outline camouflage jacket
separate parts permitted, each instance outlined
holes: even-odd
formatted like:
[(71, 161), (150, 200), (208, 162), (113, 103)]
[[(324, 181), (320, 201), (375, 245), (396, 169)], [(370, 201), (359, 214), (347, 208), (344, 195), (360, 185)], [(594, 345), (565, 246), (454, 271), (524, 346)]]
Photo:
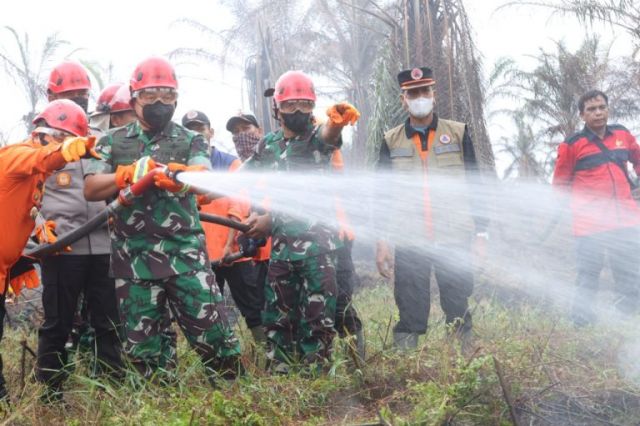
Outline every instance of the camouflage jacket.
[[(208, 266), (202, 227), (199, 220), (195, 196), (189, 193), (181, 195), (154, 188), (135, 200), (132, 205), (121, 208), (113, 219), (111, 226), (111, 263), (113, 276), (117, 278), (159, 279), (196, 270), (205, 270)], [(99, 140), (96, 148), (103, 160), (92, 160), (85, 174), (99, 174), (114, 173), (117, 166), (147, 155), (160, 163), (178, 162), (194, 165), (199, 164), (211, 168), (208, 146), (203, 137), (171, 122), (160, 132), (150, 139), (142, 130), (138, 122), (112, 130)], [(123, 158), (120, 154), (113, 156), (115, 147), (119, 147), (115, 152), (119, 152), (123, 146), (129, 147), (127, 157), (133, 152), (135, 158)]]
[[(314, 127), (310, 125), (306, 133), (291, 139), (285, 139), (282, 130), (267, 134), (260, 142), (256, 149), (256, 153), (243, 164), (243, 168), (251, 170), (258, 169), (277, 172), (296, 172), (307, 171), (311, 173), (329, 171), (331, 167), (330, 163), (332, 154), (340, 145), (331, 145), (324, 142), (319, 136), (321, 127)], [(296, 261), (326, 253), (341, 247), (342, 243), (339, 238), (337, 230), (321, 222), (305, 220), (301, 217), (288, 215), (277, 211), (272, 211), (272, 241), (271, 260)]]

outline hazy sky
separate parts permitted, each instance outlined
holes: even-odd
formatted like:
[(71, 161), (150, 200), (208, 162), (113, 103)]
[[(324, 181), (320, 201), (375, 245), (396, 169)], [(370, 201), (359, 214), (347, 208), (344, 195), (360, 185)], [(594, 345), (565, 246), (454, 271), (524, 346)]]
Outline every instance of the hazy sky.
[[(71, 0), (61, 0), (54, 3), (17, 2), (4, 9), (0, 19), (0, 24), (13, 26), (21, 34), (27, 32), (33, 47), (40, 47), (47, 35), (58, 31), (61, 38), (70, 41), (70, 46), (84, 48), (73, 57), (95, 61), (105, 65), (113, 63), (114, 81), (127, 81), (137, 62), (153, 54), (164, 54), (178, 47), (220, 47), (218, 42), (184, 25), (174, 23), (180, 18), (193, 18), (213, 28), (222, 30), (229, 25), (231, 18), (227, 10), (216, 1), (182, 0), (178, 2), (163, 2), (143, 0), (133, 1), (114, 0), (107, 2), (91, 2)], [(564, 39), (571, 48), (577, 47), (586, 33), (573, 19), (549, 18), (549, 11), (527, 8), (511, 8), (507, 10), (495, 11), (506, 0), (467, 0), (465, 3), (473, 25), (477, 44), (482, 54), (486, 71), (500, 56), (510, 56), (526, 65), (532, 63), (526, 56), (536, 54), (540, 47), (552, 48), (554, 40)], [(241, 94), (242, 72), (239, 67), (229, 66), (223, 71), (216, 65), (178, 63), (177, 68), (180, 86), (180, 97), (175, 118), (179, 119), (186, 110), (193, 108), (204, 110), (209, 116), (216, 131), (216, 137), (223, 146), (232, 146), (229, 135), (224, 128), (227, 119), (244, 106)], [(0, 107), (0, 130), (14, 140), (22, 138), (25, 132), (20, 119), (27, 107), (21, 92), (0, 72), (4, 103)], [(632, 51), (628, 38), (610, 28), (603, 27), (596, 31), (588, 28), (589, 33), (598, 33), (606, 41), (614, 41), (613, 54), (625, 54)], [(7, 32), (0, 32), (0, 46), (16, 55), (12, 39)], [(490, 127), (492, 140), (497, 141), (503, 132), (497, 122)], [(319, 103), (321, 109), (332, 101), (322, 98)], [(237, 65), (245, 58), (231, 57)]]

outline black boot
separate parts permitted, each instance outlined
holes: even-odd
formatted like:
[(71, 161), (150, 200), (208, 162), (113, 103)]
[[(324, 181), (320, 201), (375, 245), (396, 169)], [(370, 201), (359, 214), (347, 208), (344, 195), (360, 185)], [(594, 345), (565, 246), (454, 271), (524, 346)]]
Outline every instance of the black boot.
[(9, 396), (4, 377), (0, 371), (0, 404), (3, 402), (10, 404), (10, 401)]
[(229, 357), (219, 358), (215, 361), (209, 362), (206, 367), (209, 383), (216, 389), (220, 380), (229, 383), (234, 381), (239, 377), (245, 375), (246, 371), (244, 365), (243, 365), (239, 356), (231, 356)]

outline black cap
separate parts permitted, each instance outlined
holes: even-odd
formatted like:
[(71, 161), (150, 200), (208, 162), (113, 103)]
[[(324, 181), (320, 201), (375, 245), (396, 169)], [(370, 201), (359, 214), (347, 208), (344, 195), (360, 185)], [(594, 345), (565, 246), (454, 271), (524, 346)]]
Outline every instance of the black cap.
[(203, 112), (195, 110), (189, 110), (182, 118), (182, 125), (186, 127), (188, 124), (195, 123), (205, 124), (210, 126), (210, 122), (207, 116)]
[(239, 113), (239, 114), (229, 119), (226, 124), (226, 128), (230, 133), (234, 126), (239, 122), (243, 122), (251, 124), (259, 128), (260, 127), (254, 115), (246, 113)]
[(422, 67), (402, 71), (398, 74), (397, 78), (401, 89), (409, 89), (419, 87), (435, 85), (435, 81), (433, 77), (433, 73), (431, 69), (427, 67)]

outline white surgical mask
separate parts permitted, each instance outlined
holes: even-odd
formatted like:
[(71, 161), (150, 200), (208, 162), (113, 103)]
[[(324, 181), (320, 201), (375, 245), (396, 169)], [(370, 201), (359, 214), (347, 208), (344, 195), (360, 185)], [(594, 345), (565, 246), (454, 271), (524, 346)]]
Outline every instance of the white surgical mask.
[(408, 109), (411, 116), (418, 118), (423, 118), (430, 114), (433, 109), (433, 98), (419, 97), (414, 99), (407, 99)]

